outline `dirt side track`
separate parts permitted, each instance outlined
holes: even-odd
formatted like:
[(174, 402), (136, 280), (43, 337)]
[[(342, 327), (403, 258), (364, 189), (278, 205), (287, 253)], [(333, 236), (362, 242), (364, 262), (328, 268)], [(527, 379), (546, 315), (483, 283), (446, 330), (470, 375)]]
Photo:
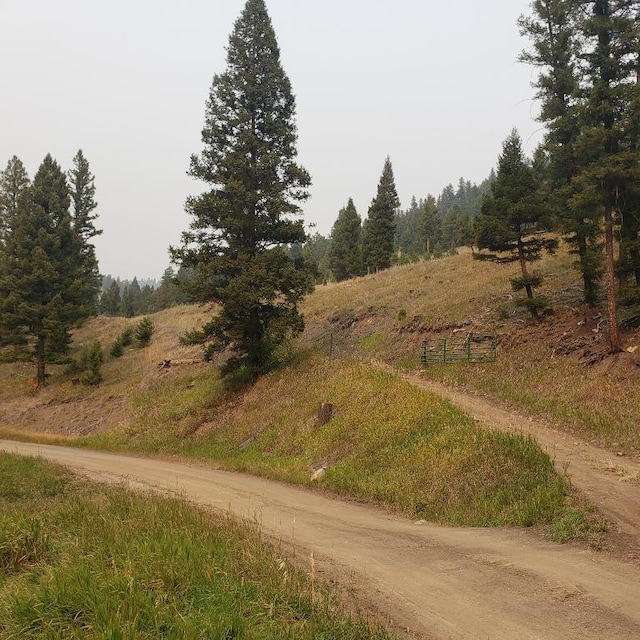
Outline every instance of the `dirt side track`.
[(566, 473), (574, 486), (607, 517), (620, 540), (621, 551), (636, 561), (640, 561), (640, 461), (626, 456), (622, 456), (587, 442), (572, 434), (555, 428), (543, 420), (501, 407), (495, 402), (461, 390), (452, 389), (440, 383), (426, 378), (418, 373), (404, 374), (394, 371), (410, 383), (447, 399), (473, 417), (483, 427), (532, 436), (551, 457), (560, 473)]
[(341, 577), (341, 583), (354, 586), (359, 596), (367, 603), (373, 603), (394, 628), (417, 638), (442, 639), (541, 640), (594, 639), (637, 640), (640, 636), (640, 568), (637, 563), (622, 562), (604, 554), (544, 543), (523, 530), (451, 529), (416, 523), (368, 508), (255, 477), (175, 463), (68, 448), (0, 441), (0, 449), (54, 460), (102, 481), (127, 481), (132, 485), (179, 492), (193, 502), (257, 520), (266, 532), (312, 556), (319, 567)]

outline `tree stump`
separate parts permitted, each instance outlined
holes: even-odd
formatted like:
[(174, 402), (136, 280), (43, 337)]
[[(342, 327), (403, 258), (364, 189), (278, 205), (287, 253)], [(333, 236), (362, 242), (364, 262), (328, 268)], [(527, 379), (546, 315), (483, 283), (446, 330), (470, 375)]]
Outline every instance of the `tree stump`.
[(316, 421), (316, 426), (319, 427), (326, 425), (327, 423), (331, 421), (333, 414), (333, 403), (321, 403), (318, 408), (317, 412)]

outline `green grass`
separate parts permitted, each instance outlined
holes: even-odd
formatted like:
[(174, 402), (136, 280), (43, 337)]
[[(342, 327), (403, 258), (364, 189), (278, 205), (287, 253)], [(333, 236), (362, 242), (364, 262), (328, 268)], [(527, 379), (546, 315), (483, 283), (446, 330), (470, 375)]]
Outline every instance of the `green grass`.
[[(313, 470), (323, 466), (327, 471), (317, 485), (333, 493), (367, 500), (411, 516), (447, 524), (475, 526), (527, 526), (551, 523), (563, 517), (571, 490), (565, 478), (556, 472), (548, 455), (530, 438), (479, 428), (467, 414), (435, 395), (415, 387), (395, 376), (360, 364), (308, 353), (287, 369), (272, 373), (241, 393), (226, 393), (223, 384), (202, 376), (190, 389), (156, 388), (138, 397), (138, 420), (121, 430), (82, 443), (132, 451), (152, 451), (214, 461), (224, 467), (295, 483), (310, 485)], [(334, 418), (321, 428), (316, 425), (316, 410), (323, 401), (334, 404)], [(175, 404), (168, 400), (178, 396), (182, 400)], [(204, 414), (209, 422), (202, 424)]]
[[(347, 614), (338, 597), (279, 557), (252, 527), (192, 508), (180, 500), (133, 494), (122, 488), (107, 487), (82, 481), (67, 472), (43, 462), (0, 454), (0, 471), (4, 483), (14, 488), (0, 495), (0, 639), (107, 638), (111, 639), (202, 638), (273, 640), (288, 639), (388, 639), (387, 633)], [(10, 562), (11, 557), (20, 557), (20, 562)]]

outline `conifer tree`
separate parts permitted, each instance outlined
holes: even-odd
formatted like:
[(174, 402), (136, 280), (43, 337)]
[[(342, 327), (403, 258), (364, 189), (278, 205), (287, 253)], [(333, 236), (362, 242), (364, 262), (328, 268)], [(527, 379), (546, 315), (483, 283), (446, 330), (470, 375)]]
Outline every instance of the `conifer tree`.
[(102, 230), (98, 230), (95, 226), (97, 202), (95, 200), (95, 180), (83, 152), (79, 150), (73, 160), (73, 167), (68, 173), (69, 188), (72, 201), (72, 221), (74, 230), (81, 240), (81, 255), (84, 277), (81, 285), (85, 290), (85, 296), (97, 310), (101, 281), (95, 248), (91, 240), (96, 236), (102, 234)]
[(11, 217), (5, 238), (4, 250), (0, 256), (0, 333), (3, 343), (32, 345), (36, 363), (36, 382), (39, 387), (45, 383), (45, 365), (47, 353), (59, 353), (67, 347), (70, 340), (69, 330), (88, 315), (89, 309), (81, 287), (76, 286), (82, 277), (79, 238), (72, 228), (69, 210), (69, 196), (65, 175), (52, 157), (47, 154), (30, 187), (19, 200), (15, 214)]
[(363, 227), (363, 256), (365, 269), (370, 272), (385, 269), (391, 267), (394, 245), (395, 221), (396, 212), (400, 205), (395, 183), (391, 161), (388, 156), (385, 161), (376, 196), (373, 200), (369, 209), (367, 218)]
[(14, 155), (8, 162), (4, 171), (0, 172), (0, 247), (2, 246), (3, 238), (9, 224), (10, 219), (17, 211), (20, 198), (24, 194), (30, 183), (28, 175), (21, 160)]
[(352, 199), (349, 198), (347, 205), (340, 210), (338, 217), (332, 228), (330, 251), (330, 267), (336, 281), (341, 281), (362, 275), (361, 219), (358, 214)]
[(461, 244), (460, 231), (460, 226), (462, 217), (462, 213), (459, 206), (456, 202), (446, 211), (442, 220), (441, 233), (443, 248), (452, 253)]
[[(611, 351), (620, 350), (616, 300), (617, 276), (640, 283), (639, 202), (640, 160), (638, 144), (640, 125), (640, 85), (637, 80), (640, 54), (640, 6), (638, 2), (627, 0), (537, 0), (533, 4), (534, 17), (521, 19), (521, 28), (532, 40), (534, 48), (522, 58), (542, 68), (537, 84), (542, 102), (541, 120), (548, 123), (547, 147), (551, 158), (552, 174), (565, 180), (564, 188), (554, 189), (569, 212), (570, 225), (565, 225), (576, 245), (585, 284), (585, 298), (590, 305), (596, 303), (596, 282), (603, 271), (602, 250), (604, 244), (604, 267)], [(614, 242), (618, 225), (620, 229), (620, 257), (616, 271)]]
[(253, 376), (270, 367), (277, 349), (289, 335), (303, 330), (303, 320), (297, 305), (312, 286), (308, 272), (285, 252), (286, 246), (301, 243), (306, 239), (299, 204), (309, 197), (310, 174), (296, 162), (295, 101), (289, 80), (282, 67), (276, 37), (264, 0), (248, 0), (229, 38), (226, 70), (214, 77), (206, 108), (205, 125), (202, 132), (203, 152), (191, 158), (190, 175), (210, 185), (210, 191), (188, 200), (187, 211), (193, 218), (188, 232), (183, 233), (181, 247), (172, 249), (172, 260), (194, 270), (195, 278), (189, 291), (197, 300), (218, 302), (220, 311), (202, 330), (190, 333), (187, 339), (204, 343), (208, 356), (229, 346), (237, 355), (228, 362), (227, 370), (245, 364)]
[(120, 286), (116, 280), (112, 280), (108, 288), (102, 295), (100, 299), (100, 312), (108, 316), (117, 316), (120, 314), (121, 304), (121, 299)]
[(640, 156), (632, 144), (633, 131), (637, 126), (633, 109), (638, 85), (630, 80), (637, 71), (637, 53), (639, 9), (636, 3), (620, 0), (596, 0), (592, 5), (592, 12), (584, 27), (593, 44), (585, 69), (592, 86), (581, 112), (583, 123), (581, 134), (582, 150), (589, 159), (582, 167), (576, 181), (580, 190), (601, 207), (605, 231), (605, 287), (607, 302), (610, 348), (612, 352), (621, 350), (618, 323), (614, 245), (614, 227), (619, 216), (636, 213), (625, 211), (625, 199), (629, 194), (629, 187), (640, 179)]
[(522, 302), (537, 319), (540, 311), (545, 305), (544, 300), (534, 295), (534, 289), (542, 283), (541, 276), (529, 273), (528, 263), (539, 260), (543, 251), (554, 252), (558, 241), (543, 234), (552, 228), (552, 222), (540, 196), (533, 169), (525, 157), (518, 132), (514, 129), (504, 142), (502, 152), (499, 158), (496, 178), (491, 187), (491, 193), (485, 198), (480, 216), (477, 220), (477, 244), (479, 248), (489, 250), (474, 254), (474, 258), (502, 263), (519, 262), (522, 276), (511, 279), (513, 290), (526, 290), (527, 298)]
[(131, 289), (131, 285), (128, 283), (123, 286), (121, 294), (120, 301), (120, 307), (118, 315), (128, 318), (134, 317), (135, 313), (135, 309), (134, 302), (133, 293)]
[(442, 227), (441, 220), (437, 208), (436, 201), (433, 196), (428, 196), (423, 205), (422, 224), (422, 231), (424, 239), (424, 246), (427, 259), (438, 253), (439, 247), (441, 247)]
[(599, 295), (599, 282), (603, 273), (603, 247), (599, 225), (600, 209), (591, 199), (577, 193), (574, 181), (585, 158), (578, 143), (581, 130), (580, 104), (584, 99), (584, 85), (581, 86), (582, 68), (581, 53), (585, 44), (579, 25), (582, 19), (580, 6), (573, 0), (536, 0), (531, 4), (533, 15), (519, 18), (520, 33), (529, 37), (532, 43), (532, 49), (523, 53), (519, 59), (541, 69), (534, 84), (541, 107), (539, 119), (547, 124), (545, 147), (549, 155), (549, 182), (546, 196), (555, 207), (566, 239), (578, 257), (577, 265), (582, 276), (585, 302), (592, 307), (597, 303)]

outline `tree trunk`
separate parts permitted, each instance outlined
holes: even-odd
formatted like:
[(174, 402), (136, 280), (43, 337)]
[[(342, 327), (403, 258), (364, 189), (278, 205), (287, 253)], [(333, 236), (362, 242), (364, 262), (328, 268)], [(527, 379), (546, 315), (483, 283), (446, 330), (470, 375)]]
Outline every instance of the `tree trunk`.
[(607, 300), (610, 350), (612, 354), (622, 351), (619, 334), (617, 311), (616, 292), (614, 251), (613, 222), (613, 213), (611, 205), (607, 204), (605, 210), (605, 241), (606, 263), (605, 285)]
[(589, 261), (587, 240), (583, 234), (579, 234), (577, 240), (578, 252), (581, 272), (583, 281), (584, 299), (587, 305), (591, 308), (596, 306), (598, 295), (598, 290)]
[(44, 336), (38, 336), (36, 347), (36, 388), (42, 388), (45, 384), (45, 340)]
[[(523, 244), (520, 237), (518, 240), (518, 254), (522, 275), (524, 279), (528, 279), (528, 271), (524, 254)], [(526, 283), (525, 287), (528, 299), (533, 299), (533, 292), (532, 287), (530, 283)]]

